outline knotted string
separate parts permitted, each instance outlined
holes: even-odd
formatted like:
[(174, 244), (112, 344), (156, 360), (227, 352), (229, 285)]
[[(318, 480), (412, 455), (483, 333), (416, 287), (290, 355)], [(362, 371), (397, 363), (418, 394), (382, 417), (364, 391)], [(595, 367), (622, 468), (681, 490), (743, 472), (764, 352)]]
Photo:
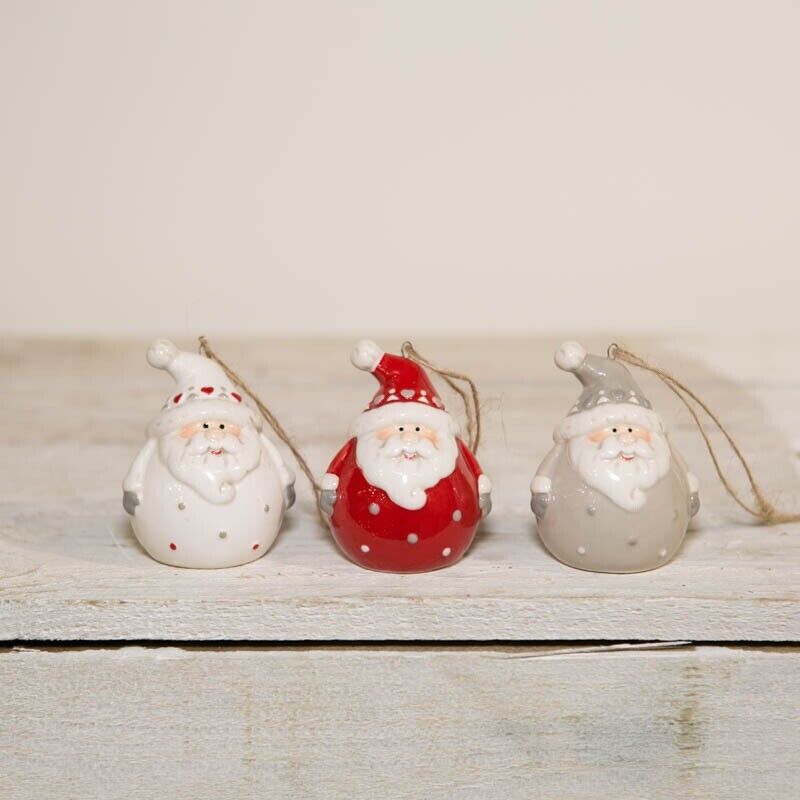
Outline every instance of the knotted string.
[[(481, 424), (479, 394), (476, 384), (468, 375), (439, 367), (434, 364), (419, 354), (410, 341), (405, 341), (402, 345), (401, 351), (404, 356), (431, 370), (440, 376), (454, 392), (459, 395), (464, 405), (467, 422), (467, 435), (469, 448), (475, 455), (480, 444), (481, 432)], [(469, 385), (469, 392), (463, 387), (458, 385), (455, 381), (460, 381)]]
[[(800, 513), (789, 513), (782, 511), (766, 498), (760, 485), (754, 476), (750, 465), (732, 436), (723, 425), (715, 413), (688, 387), (672, 375), (616, 344), (612, 343), (607, 350), (609, 358), (620, 360), (655, 374), (681, 401), (690, 412), (703, 438), (719, 478), (727, 492), (740, 507), (755, 517), (763, 524), (770, 525), (800, 521)], [(729, 481), (723, 470), (705, 427), (696, 409), (688, 400), (697, 404), (717, 426), (729, 444), (745, 472), (755, 504), (747, 503)]]
[(235, 371), (231, 368), (214, 352), (205, 336), (199, 336), (199, 343), (201, 352), (220, 366), (230, 381), (240, 387), (243, 391), (252, 401), (279, 439), (288, 447), (301, 470), (305, 475), (314, 490), (318, 509), (321, 516), (320, 499), (321, 487), (315, 478), (305, 459), (292, 439), (276, 417), (260, 398)]

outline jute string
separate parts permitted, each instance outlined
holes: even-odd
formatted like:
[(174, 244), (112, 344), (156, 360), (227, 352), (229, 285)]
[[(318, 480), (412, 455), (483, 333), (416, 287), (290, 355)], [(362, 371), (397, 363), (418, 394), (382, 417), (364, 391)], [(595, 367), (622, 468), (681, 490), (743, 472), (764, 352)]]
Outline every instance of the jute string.
[[(738, 505), (761, 522), (768, 525), (800, 521), (800, 513), (788, 513), (779, 509), (766, 497), (749, 464), (735, 440), (708, 405), (683, 383), (669, 373), (647, 362), (643, 359), (613, 342), (608, 349), (608, 356), (653, 373), (677, 396), (690, 412), (702, 436), (721, 482), (728, 493)], [(724, 471), (704, 425), (695, 407), (690, 400), (697, 404), (716, 425), (722, 433), (739, 461), (747, 478), (755, 503), (749, 503), (744, 500), (738, 490), (732, 485)]]
[[(402, 345), (401, 351), (404, 356), (431, 370), (440, 376), (451, 389), (459, 395), (464, 405), (467, 422), (467, 435), (469, 448), (473, 453), (477, 453), (481, 436), (480, 397), (476, 384), (468, 375), (439, 367), (418, 353), (410, 341), (405, 341)], [(457, 380), (469, 386), (469, 392), (464, 387), (459, 385)]]
[(276, 417), (260, 398), (235, 371), (231, 368), (214, 352), (205, 336), (199, 336), (199, 343), (201, 352), (220, 366), (231, 382), (239, 386), (255, 405), (261, 414), (281, 441), (288, 447), (301, 470), (305, 475), (314, 490), (317, 502), (318, 510), (321, 514), (319, 506), (321, 488), (306, 461), (293, 440), (280, 423)]

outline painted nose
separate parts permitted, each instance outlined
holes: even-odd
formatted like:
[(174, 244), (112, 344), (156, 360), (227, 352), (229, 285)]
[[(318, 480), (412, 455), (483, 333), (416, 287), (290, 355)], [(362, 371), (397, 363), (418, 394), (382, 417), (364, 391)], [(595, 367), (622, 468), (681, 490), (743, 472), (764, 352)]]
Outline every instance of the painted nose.
[(220, 430), (216, 425), (205, 430), (205, 437), (209, 440), (215, 440), (223, 438), (224, 435), (224, 431)]
[(629, 446), (635, 444), (636, 440), (636, 436), (632, 433), (626, 431), (620, 435), (619, 440), (623, 445)]
[(406, 431), (403, 435), (403, 441), (407, 443), (412, 444), (416, 443), (419, 439), (418, 434), (414, 431)]

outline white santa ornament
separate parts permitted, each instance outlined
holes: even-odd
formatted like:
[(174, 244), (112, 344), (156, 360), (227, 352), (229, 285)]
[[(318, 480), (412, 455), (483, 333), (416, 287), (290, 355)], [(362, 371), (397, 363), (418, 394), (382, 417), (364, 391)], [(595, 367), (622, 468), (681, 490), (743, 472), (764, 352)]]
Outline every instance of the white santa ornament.
[(123, 506), (131, 516), (132, 527), (141, 545), (154, 559), (172, 566), (195, 568), (220, 568), (244, 564), (264, 555), (277, 536), (284, 514), (294, 501), (294, 476), (275, 447), (261, 431), (260, 418), (248, 407), (239, 391), (216, 363), (202, 355), (179, 351), (169, 340), (154, 341), (146, 353), (151, 366), (168, 371), (175, 381), (176, 387), (147, 429), (147, 442), (135, 459), (123, 483)]
[(689, 520), (699, 509), (698, 481), (669, 442), (662, 419), (653, 409), (625, 366), (613, 359), (589, 354), (576, 342), (565, 342), (554, 354), (557, 367), (573, 373), (584, 387), (579, 399), (554, 432), (555, 445), (540, 466), (532, 482), (532, 508), (537, 518), (540, 538), (554, 556), (570, 566), (592, 571), (625, 573), (649, 570), (664, 565), (674, 556), (683, 541)]

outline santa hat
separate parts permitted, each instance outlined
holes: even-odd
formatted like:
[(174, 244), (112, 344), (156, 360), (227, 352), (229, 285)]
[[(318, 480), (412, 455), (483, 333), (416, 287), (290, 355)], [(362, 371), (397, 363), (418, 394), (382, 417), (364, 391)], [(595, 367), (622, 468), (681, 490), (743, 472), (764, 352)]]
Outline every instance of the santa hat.
[(458, 436), (458, 425), (445, 408), (424, 370), (417, 362), (405, 357), (385, 353), (374, 341), (362, 340), (357, 343), (351, 352), (351, 362), (359, 369), (372, 373), (381, 385), (367, 407), (351, 425), (350, 436), (359, 436), (386, 426), (411, 422), (420, 422), (440, 431), (445, 431)]
[(554, 358), (556, 365), (563, 370), (573, 373), (584, 387), (580, 397), (567, 416), (556, 428), (554, 435), (555, 441), (563, 441), (607, 426), (626, 423), (640, 425), (651, 431), (664, 432), (664, 426), (660, 416), (655, 412), (626, 367), (614, 359), (588, 354), (582, 346), (575, 342), (565, 342), (556, 351)]
[(147, 352), (147, 361), (151, 366), (168, 371), (175, 381), (175, 390), (167, 399), (158, 415), (148, 424), (147, 433), (149, 437), (158, 437), (196, 421), (213, 419), (244, 425), (251, 424), (260, 429), (260, 420), (244, 402), (241, 392), (229, 381), (219, 365), (205, 356), (179, 350), (173, 343), (167, 340), (157, 340), (151, 344)]

